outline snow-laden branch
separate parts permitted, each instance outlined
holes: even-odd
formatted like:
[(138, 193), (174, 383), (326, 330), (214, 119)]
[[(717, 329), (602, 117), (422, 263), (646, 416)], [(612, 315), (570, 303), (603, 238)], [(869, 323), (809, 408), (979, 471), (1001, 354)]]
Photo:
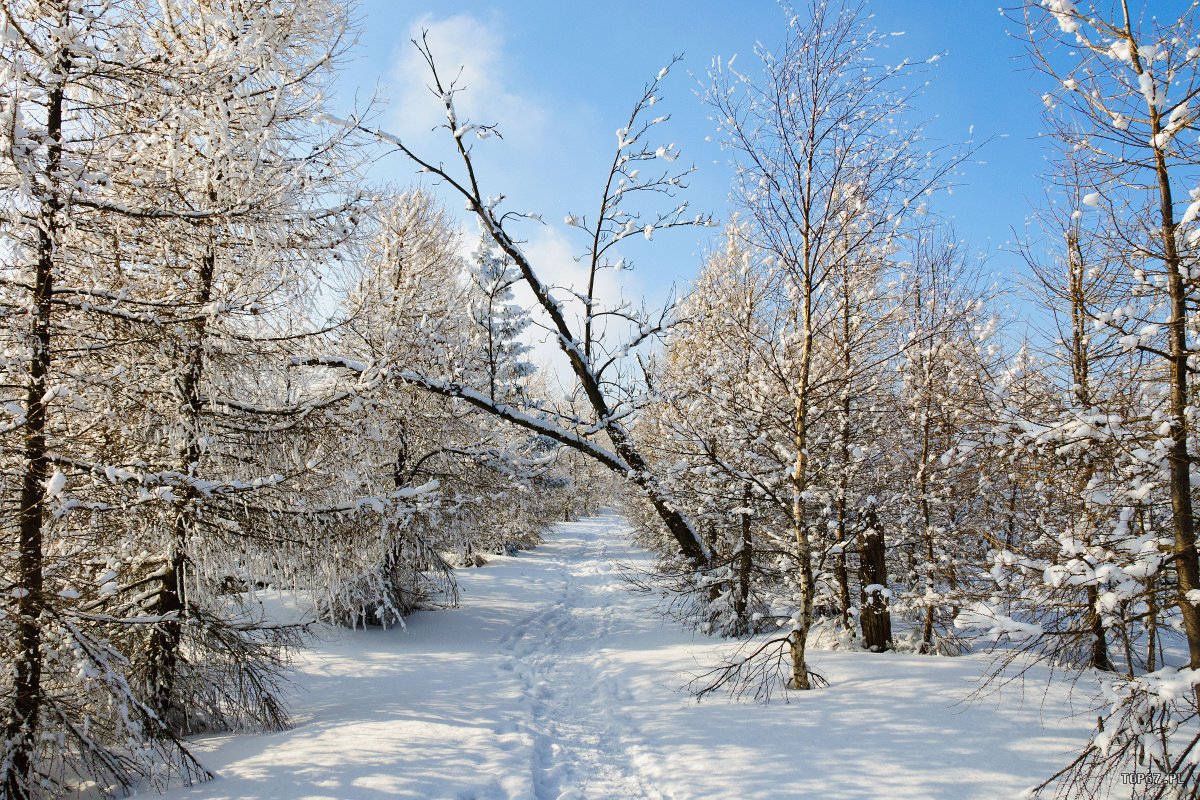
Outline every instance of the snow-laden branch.
[[(445, 165), (422, 158), (396, 135), (363, 126), (358, 120), (319, 115), (318, 120), (365, 133), (399, 150), (425, 173), (431, 174), (464, 200), (467, 210), (475, 215), (485, 233), (513, 264), (548, 319), (550, 328), (575, 377), (612, 446), (611, 450), (546, 420), (493, 400), (472, 388), (412, 372), (394, 372), (391, 377), (441, 395), (458, 398), (508, 422), (542, 434), (586, 454), (629, 479), (646, 493), (678, 544), (683, 557), (700, 567), (712, 561), (707, 546), (688, 520), (671, 501), (613, 410), (602, 374), (592, 362), (593, 321), (597, 312), (595, 281), (608, 240), (631, 235), (638, 230), (637, 221), (619, 211), (620, 199), (636, 188), (667, 194), (685, 186), (682, 178), (688, 172), (639, 181), (639, 171), (628, 167), (633, 161), (672, 160), (678, 155), (673, 145), (651, 149), (638, 144), (646, 132), (667, 120), (665, 116), (640, 124), (644, 111), (657, 102), (657, 86), (670, 69), (664, 69), (646, 88), (631, 115), (629, 123), (619, 132), (616, 152), (604, 188), (599, 216), (591, 233), (589, 284), (585, 294), (582, 336), (571, 326), (565, 309), (542, 280), (520, 243), (505, 229), (504, 222), (512, 217), (497, 210), (503, 195), (486, 194), (480, 186), (471, 148), (464, 142), (466, 132), (477, 129), (458, 117), (453, 100), (459, 88), (443, 81), (425, 34), (420, 39), (412, 41), (429, 68), (431, 92), (442, 101), (461, 169), (457, 176)], [(667, 228), (690, 224), (710, 224), (711, 219), (703, 215), (685, 220), (686, 202), (640, 229), (649, 239), (656, 226)], [(359, 365), (327, 358), (308, 362), (351, 369)]]

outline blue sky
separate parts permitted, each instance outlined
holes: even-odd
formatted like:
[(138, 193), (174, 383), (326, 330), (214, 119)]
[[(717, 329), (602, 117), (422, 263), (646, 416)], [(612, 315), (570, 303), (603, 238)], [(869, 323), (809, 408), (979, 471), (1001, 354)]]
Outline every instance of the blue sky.
[[(660, 108), (673, 115), (665, 134), (698, 169), (687, 196), (696, 210), (727, 217), (731, 170), (715, 142), (707, 141), (714, 129), (695, 93), (713, 57), (739, 55), (739, 68), (749, 69), (756, 41), (773, 47), (784, 35), (785, 18), (776, 0), (669, 0), (648, 4), (619, 0), (606, 3), (474, 0), (366, 0), (358, 6), (363, 29), (359, 46), (340, 80), (339, 104), (379, 91), (383, 99), (376, 121), (427, 152), (439, 152), (445, 138), (429, 131), (441, 118), (425, 87), (426, 77), (408, 39), (428, 27), (431, 45), (447, 69), (463, 65), (467, 91), (459, 105), (481, 122), (498, 122), (507, 139), (478, 142), (477, 157), (488, 193), (506, 193), (510, 209), (542, 213), (550, 225), (529, 227), (529, 250), (548, 273), (570, 280), (576, 233), (558, 224), (568, 212), (588, 212), (595, 206), (619, 128), (644, 85), (677, 52), (687, 57), (667, 78)], [(926, 73), (930, 83), (920, 103), (919, 117), (933, 119), (930, 131), (935, 144), (965, 141), (973, 125), (975, 140), (991, 139), (968, 165), (953, 196), (943, 196), (934, 207), (955, 219), (959, 234), (974, 251), (990, 253), (987, 269), (1002, 276), (1018, 269), (1019, 260), (1002, 250), (1043, 194), (1038, 176), (1045, 168), (1038, 136), (1044, 79), (1027, 70), (1021, 43), (1008, 35), (1013, 25), (985, 0), (907, 0), (873, 4), (877, 28), (905, 35), (891, 38), (887, 61), (920, 60), (945, 53)], [(621, 277), (625, 296), (661, 297), (695, 273), (714, 228), (666, 234), (631, 254), (636, 270)], [(378, 175), (403, 185), (417, 179), (411, 167), (394, 156), (378, 165)]]

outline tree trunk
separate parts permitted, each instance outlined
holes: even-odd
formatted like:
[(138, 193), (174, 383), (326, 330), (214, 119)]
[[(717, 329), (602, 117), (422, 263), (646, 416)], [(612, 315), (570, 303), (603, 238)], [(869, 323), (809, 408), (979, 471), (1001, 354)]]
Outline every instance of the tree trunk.
[[(1155, 584), (1156, 580), (1153, 575), (1145, 579), (1147, 602), (1147, 634), (1145, 668), (1148, 673), (1157, 670), (1157, 650), (1158, 646), (1157, 621), (1159, 611)], [(1110, 662), (1109, 671), (1115, 671)], [(1107, 658), (1107, 647), (1105, 653)]]
[(734, 608), (740, 630), (747, 631), (751, 629), (748, 612), (751, 578), (754, 554), (749, 506), (751, 501), (751, 492), (749, 484), (744, 487), (742, 500), (744, 511), (740, 516), (740, 540), (738, 556), (737, 577), (738, 584), (734, 593)]
[(798, 316), (793, 312), (793, 322), (800, 333), (801, 347), (793, 403), (793, 442), (795, 457), (792, 477), (792, 525), (797, 544), (797, 556), (799, 563), (800, 608), (795, 612), (792, 630), (789, 637), (789, 648), (792, 664), (791, 688), (799, 690), (813, 689), (806, 660), (807, 636), (812, 623), (815, 583), (812, 566), (812, 545), (806, 517), (808, 405), (809, 384), (814, 340), (812, 313), (813, 301), (812, 260), (811, 243), (805, 231), (801, 267), (801, 299)]
[[(1092, 406), (1090, 369), (1091, 363), (1088, 341), (1084, 258), (1079, 242), (1077, 228), (1073, 227), (1067, 233), (1069, 279), (1068, 290), (1071, 307), (1072, 334), (1071, 351), (1071, 362), (1077, 402), (1080, 408), (1086, 410)], [(1096, 585), (1088, 585), (1085, 592), (1088, 609), (1084, 618), (1090, 640), (1089, 665), (1105, 672), (1114, 670), (1108, 651), (1106, 633), (1100, 613), (1096, 610), (1099, 594)], [(1088, 545), (1092, 545), (1092, 526), (1086, 501), (1082, 501), (1081, 515), (1084, 528), (1082, 539)], [(1092, 479), (1094, 471), (1090, 466), (1084, 466), (1074, 492), (1080, 499)]]
[(699, 536), (690, 523), (673, 505), (649, 474), (647, 465), (640, 455), (626, 440), (621, 445), (615, 448), (620, 456), (629, 464), (632, 470), (627, 476), (630, 481), (640, 488), (651, 502), (661, 520), (677, 543), (681, 553), (693, 567), (704, 568), (710, 566), (710, 558), (702, 544)]
[[(1200, 589), (1200, 560), (1197, 555), (1195, 525), (1191, 492), (1191, 458), (1188, 449), (1188, 401), (1187, 290), (1175, 238), (1176, 227), (1171, 186), (1164, 153), (1160, 147), (1154, 147), (1155, 167), (1160, 197), (1161, 229), (1170, 303), (1169, 330), (1170, 378), (1169, 404), (1171, 445), (1168, 454), (1174, 548), (1174, 561), (1178, 579), (1177, 600), (1188, 644), (1190, 669), (1200, 669), (1200, 612), (1191, 593)], [(1162, 128), (1157, 108), (1150, 106), (1152, 133), (1156, 139)], [(1194, 691), (1200, 704), (1200, 685)]]
[[(153, 602), (153, 613), (167, 618), (154, 627), (148, 649), (148, 676), (150, 704), (161, 721), (177, 732), (186, 732), (188, 710), (174, 700), (180, 646), (188, 603), (186, 587), (189, 549), (196, 525), (196, 490), (190, 486), (179, 486), (171, 539), (168, 546), (159, 592)], [(189, 478), (196, 478), (202, 451), (200, 440), (201, 382), (204, 371), (206, 318), (202, 317), (191, 325), (190, 336), (184, 343), (186, 350), (175, 384), (179, 416), (174, 458), (179, 472)], [(202, 310), (211, 300), (216, 261), (215, 248), (210, 244), (199, 264), (196, 306)]]
[[(25, 448), (18, 521), (18, 587), (24, 592), (17, 602), (18, 620), (17, 625), (18, 651), (14, 655), (12, 704), (4, 730), (8, 759), (0, 767), (0, 796), (14, 800), (24, 800), (32, 796), (34, 756), (38, 740), (39, 718), (43, 704), (41, 615), (44, 602), (43, 583), (44, 573), (43, 524), (49, 461), (46, 435), (48, 375), (51, 367), (51, 318), (55, 254), (62, 201), (54, 189), (42, 202), (38, 222), (37, 253), (32, 300), (34, 314), (27, 371), (25, 401)], [(66, 75), (70, 67), (70, 56), (65, 49), (58, 54), (56, 83), (47, 97), (47, 184), (54, 187), (61, 160), (62, 124)], [(65, 28), (69, 22), (65, 9), (61, 24)]]
[(847, 501), (846, 496), (849, 490), (850, 453), (849, 434), (850, 399), (847, 393), (843, 399), (842, 408), (843, 418), (841, 428), (842, 472), (836, 506), (836, 526), (835, 530), (836, 550), (834, 561), (834, 574), (837, 585), (840, 609), (840, 616), (843, 628), (849, 630), (851, 626), (850, 619), (850, 588), (845, 548), (847, 541), (846, 531), (847, 521)]
[(1096, 610), (1099, 594), (1095, 585), (1088, 585), (1086, 589), (1086, 598), (1088, 605), (1087, 622), (1090, 642), (1089, 653), (1089, 665), (1098, 670), (1112, 672), (1114, 668), (1108, 653), (1107, 639), (1101, 616)]
[(926, 475), (930, 435), (928, 418), (925, 422), (923, 458), (919, 480), (920, 496), (920, 504), (923, 525), (922, 530), (925, 548), (925, 575), (926, 595), (922, 628), (922, 638), (919, 650), (920, 654), (932, 654), (936, 652), (935, 631), (936, 610), (932, 598), (936, 588), (935, 577), (936, 553), (932, 509), (928, 496), (929, 489)]
[[(930, 654), (936, 651), (934, 633), (936, 612), (930, 597), (935, 591), (934, 571), (936, 560), (933, 519), (933, 510), (929, 497), (929, 478), (930, 458), (933, 446), (933, 434), (931, 418), (933, 411), (932, 385), (934, 368), (932, 355), (922, 356), (920, 366), (922, 378), (921, 447), (916, 477), (922, 525), (922, 536), (924, 545), (926, 598), (923, 613), (921, 641), (919, 653)], [(915, 296), (915, 319), (920, 320), (925, 307), (925, 299), (919, 286)], [(937, 306), (932, 296), (929, 300), (930, 306)], [(930, 309), (930, 317), (934, 319), (935, 309)]]
[(806, 408), (802, 397), (797, 397), (795, 404), (795, 436), (796, 458), (792, 480), (793, 486), (793, 527), (797, 545), (797, 553), (800, 583), (800, 608), (794, 613), (792, 630), (789, 636), (789, 649), (792, 665), (792, 675), (789, 687), (798, 690), (807, 690), (812, 688), (806, 660), (807, 637), (811, 624), (813, 609), (814, 577), (812, 567), (812, 551), (810, 535), (806, 524), (804, 503), (806, 466)]
[[(936, 556), (932, 518), (932, 509), (928, 499), (928, 488), (925, 476), (926, 465), (923, 461), (919, 483), (921, 495), (920, 505), (922, 514), (926, 564), (925, 565), (926, 572), (925, 581), (927, 594), (932, 594), (935, 587), (934, 573)], [(932, 599), (926, 597), (922, 628), (922, 637), (919, 653), (930, 654), (936, 652), (935, 633), (934, 627), (936, 612)], [(929, 436), (926, 430), (925, 438), (927, 443)]]
[(892, 635), (890, 615), (886, 593), (887, 575), (885, 539), (874, 507), (869, 507), (864, 514), (861, 538), (860, 559), (861, 606), (860, 617), (864, 646), (875, 653), (892, 649)]
[(408, 475), (408, 467), (409, 453), (405, 427), (402, 422), (396, 431), (397, 450), (393, 468), (393, 481), (395, 489), (401, 489), (408, 485), (411, 476)]
[[(710, 566), (711, 559), (699, 536), (687, 518), (669, 502), (664, 491), (653, 476), (646, 461), (631, 441), (627, 431), (614, 419), (599, 379), (586, 355), (587, 346), (572, 335), (561, 307), (552, 297), (548, 287), (541, 282), (524, 252), (503, 230), (483, 204), (477, 193), (471, 197), (472, 209), (486, 225), (496, 244), (512, 259), (538, 302), (546, 312), (559, 336), (558, 340), (584, 393), (616, 452), (628, 467), (627, 472), (604, 458), (597, 459), (607, 466), (622, 471), (627, 479), (642, 490), (677, 544), (681, 554), (693, 567), (701, 569)], [(529, 428), (528, 422), (519, 415), (499, 415)], [(567, 440), (558, 440), (594, 457), (598, 454)], [(496, 409), (493, 403), (489, 409), (495, 414)]]
[(834, 574), (838, 590), (840, 618), (844, 629), (850, 630), (850, 593), (846, 554), (847, 498), (850, 488), (851, 458), (850, 434), (852, 404), (851, 397), (852, 372), (851, 339), (852, 335), (850, 277), (848, 265), (842, 261), (842, 293), (841, 316), (842, 350), (841, 356), (842, 378), (841, 417), (839, 431), (841, 463), (836, 510)]

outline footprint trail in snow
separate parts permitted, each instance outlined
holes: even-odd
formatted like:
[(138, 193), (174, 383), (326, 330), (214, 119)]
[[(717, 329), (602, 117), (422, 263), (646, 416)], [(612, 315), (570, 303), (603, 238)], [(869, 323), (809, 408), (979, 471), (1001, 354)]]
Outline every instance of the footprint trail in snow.
[(621, 687), (616, 668), (606, 656), (615, 626), (630, 624), (617, 616), (615, 608), (621, 589), (618, 567), (611, 557), (607, 532), (620, 521), (606, 515), (586, 521), (563, 526), (551, 545), (541, 548), (543, 574), (534, 578), (542, 588), (557, 581), (541, 605), (523, 619), (501, 641), (507, 660), (501, 668), (516, 674), (530, 717), (525, 726), (533, 741), (531, 766), (534, 795), (538, 800), (603, 800), (607, 798), (641, 798), (667, 800), (671, 797), (648, 784), (637, 765), (652, 757), (629, 712), (634, 697)]

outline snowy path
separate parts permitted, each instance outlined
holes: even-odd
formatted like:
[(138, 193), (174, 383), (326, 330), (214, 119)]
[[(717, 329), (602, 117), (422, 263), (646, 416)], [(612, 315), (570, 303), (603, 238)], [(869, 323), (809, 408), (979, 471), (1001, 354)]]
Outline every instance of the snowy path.
[[(552, 580), (561, 580), (561, 586), (551, 590), (552, 602), (531, 612), (501, 639), (505, 670), (511, 670), (519, 679), (523, 701), (531, 712), (524, 727), (532, 739), (533, 794), (537, 800), (573, 800), (577, 798), (665, 798), (669, 796), (651, 787), (638, 771), (636, 756), (647, 757), (633, 718), (623, 710), (633, 705), (635, 700), (621, 685), (604, 650), (623, 621), (616, 613), (612, 595), (619, 586), (603, 535), (613, 524), (603, 517), (571, 525), (571, 548), (553, 560)], [(556, 540), (559, 548), (568, 543), (565, 537)]]
[(1041, 686), (1031, 684), (1023, 701), (1017, 688), (972, 705), (960, 704), (986, 663), (980, 658), (939, 659), (894, 654), (814, 653), (814, 662), (833, 686), (766, 707), (715, 699), (698, 705), (680, 690), (689, 673), (718, 662), (727, 643), (694, 637), (655, 615), (653, 598), (629, 592), (619, 578), (620, 564), (645, 563), (646, 554), (625, 543), (622, 519), (611, 514), (559, 526), (543, 547), (461, 573), (462, 608), (417, 614), (405, 631), (330, 631), (297, 662), (294, 729), (279, 734), (207, 737), (196, 750), (220, 780), (167, 794), (167, 798), (221, 800), (675, 800), (743, 798), (940, 798), (957, 800), (1011, 797), (1056, 769), (1085, 735), (1086, 722), (1068, 718), (1067, 691), (1056, 685), (1043, 703)]

